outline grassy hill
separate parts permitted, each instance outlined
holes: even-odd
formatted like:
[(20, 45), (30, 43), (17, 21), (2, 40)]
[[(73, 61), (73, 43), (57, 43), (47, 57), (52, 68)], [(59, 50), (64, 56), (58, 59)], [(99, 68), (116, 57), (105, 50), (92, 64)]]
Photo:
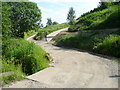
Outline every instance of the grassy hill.
[(74, 30), (73, 31), (77, 29), (78, 30), (82, 30), (87, 29), (85, 30), (93, 29), (91, 30), (95, 29), (99, 29), (112, 28), (120, 28), (120, 24), (119, 26), (120, 20), (119, 21), (120, 15), (120, 6), (118, 5), (114, 5), (112, 6), (111, 6), (108, 8), (101, 10), (97, 10), (99, 11), (92, 12), (86, 15), (83, 15), (76, 20), (74, 24), (74, 26), (73, 24), (70, 28), (70, 30)]
[(55, 31), (65, 28), (69, 27), (68, 23), (61, 23), (63, 24), (51, 25), (41, 29), (39, 29), (37, 35), (33, 38), (36, 40), (37, 40), (41, 39), (41, 35), (43, 32), (47, 32), (47, 34), (49, 34)]
[(63, 36), (57, 41), (56, 41), (55, 45), (67, 47), (83, 49), (89, 51), (100, 53), (106, 55), (112, 56), (120, 58), (120, 39), (120, 9), (120, 5), (112, 5), (107, 8), (100, 10), (96, 10), (91, 12), (87, 12), (87, 14), (85, 14), (80, 17), (75, 21), (73, 25), (70, 26), (69, 31), (79, 31), (79, 33), (78, 34), (74, 36), (70, 36), (66, 35), (67, 36)]

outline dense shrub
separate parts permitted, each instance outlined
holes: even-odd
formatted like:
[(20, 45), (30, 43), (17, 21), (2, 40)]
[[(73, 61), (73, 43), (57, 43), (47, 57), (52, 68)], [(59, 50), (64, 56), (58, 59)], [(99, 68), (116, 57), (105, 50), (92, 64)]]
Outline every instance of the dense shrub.
[(37, 46), (33, 43), (31, 43), (23, 39), (9, 39), (3, 42), (3, 55), (6, 59), (7, 61), (5, 62), (13, 62), (15, 66), (16, 65), (22, 65), (22, 71), (26, 73), (27, 74), (31, 74), (40, 70), (43, 69), (48, 66), (47, 63), (48, 60), (43, 56), (47, 53), (46, 52), (42, 50), (39, 46)]
[(111, 55), (116, 57), (120, 57), (120, 36), (116, 35), (111, 35), (107, 37), (101, 42), (96, 44), (96, 46), (94, 46), (94, 50), (97, 52), (108, 55)]

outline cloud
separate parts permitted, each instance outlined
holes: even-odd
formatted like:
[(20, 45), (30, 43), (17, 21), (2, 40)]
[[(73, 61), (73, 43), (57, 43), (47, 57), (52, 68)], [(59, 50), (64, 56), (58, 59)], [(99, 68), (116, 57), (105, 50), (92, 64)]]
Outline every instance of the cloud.
[[(33, 1), (37, 3), (37, 7), (38, 6), (42, 13), (42, 22), (45, 26), (46, 25), (47, 19), (47, 18), (51, 18), (53, 22), (54, 21), (58, 21), (56, 22), (61, 23), (66, 22), (67, 14), (69, 10), (70, 7), (73, 7), (76, 12), (76, 18), (78, 18), (81, 14), (86, 12), (96, 7), (98, 3), (99, 2), (90, 2), (90, 1), (86, 3), (87, 2), (78, 2), (80, 3), (75, 2), (75, 0), (74, 1), (73, 3), (73, 0), (35, 0)], [(84, 1), (82, 0), (76, 0), (79, 1)], [(59, 3), (60, 2), (62, 3)], [(72, 3), (69, 3), (70, 2)]]
[[(45, 25), (47, 21), (47, 18), (51, 18), (53, 20), (51, 21), (56, 21), (60, 23), (65, 22), (64, 18), (66, 17), (65, 8), (63, 11), (63, 8), (59, 10), (54, 10), (54, 8), (42, 7), (44, 6), (38, 5), (38, 8), (41, 10), (42, 14), (42, 23)], [(61, 18), (61, 19), (60, 20), (60, 18)]]

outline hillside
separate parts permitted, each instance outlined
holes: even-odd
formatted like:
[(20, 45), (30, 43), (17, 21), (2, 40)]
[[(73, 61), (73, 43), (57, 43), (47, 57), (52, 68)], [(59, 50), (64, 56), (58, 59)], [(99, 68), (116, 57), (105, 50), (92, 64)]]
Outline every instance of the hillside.
[(55, 45), (60, 46), (75, 48), (81, 49), (98, 53), (111, 56), (117, 57), (119, 58), (120, 53), (119, 49), (120, 51), (120, 24), (119, 26), (120, 22), (120, 6), (118, 5), (112, 5), (104, 9), (100, 10), (99, 9), (91, 12), (86, 12), (88, 13), (84, 14), (75, 21), (73, 25), (72, 24), (68, 30), (68, 31), (72, 32), (74, 31), (78, 31), (80, 32), (76, 35), (72, 36), (66, 35), (59, 38), (60, 39), (56, 41)]
[(73, 31), (77, 29), (77, 30), (81, 30), (85, 29), (89, 30), (90, 29), (98, 29), (113, 28), (120, 28), (120, 24), (119, 26), (120, 20), (119, 21), (120, 15), (120, 6), (118, 5), (112, 5), (114, 6), (110, 6), (110, 7), (105, 9), (92, 12), (89, 13), (85, 15), (83, 15), (76, 20), (74, 26), (73, 24), (70, 28), (70, 30), (74, 30)]
[(38, 30), (37, 35), (33, 38), (36, 40), (42, 39), (41, 38), (41, 36), (43, 32), (47, 32), (47, 34), (49, 34), (60, 29), (67, 28), (69, 26), (68, 23), (61, 23), (63, 24), (51, 25)]

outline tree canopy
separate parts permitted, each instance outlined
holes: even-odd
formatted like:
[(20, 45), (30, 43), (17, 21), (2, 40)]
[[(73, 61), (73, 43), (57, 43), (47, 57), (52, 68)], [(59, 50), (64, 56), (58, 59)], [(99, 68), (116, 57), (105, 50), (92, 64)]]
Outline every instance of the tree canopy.
[[(12, 23), (10, 24), (9, 22), (9, 26), (6, 27), (10, 27), (10, 32), (13, 34), (11, 35), (15, 37), (19, 37), (23, 38), (24, 36), (24, 32), (28, 32), (26, 31), (37, 29), (39, 26), (40, 28), (41, 16), (41, 12), (37, 6), (38, 5), (32, 2), (3, 2), (2, 4), (3, 8), (2, 10), (2, 14), (4, 18), (2, 18), (2, 23), (4, 23), (3, 26), (8, 25), (6, 21), (4, 20), (8, 20), (8, 21)], [(9, 30), (4, 28), (3, 27), (3, 31)]]
[(9, 8), (7, 4), (8, 3), (2, 3), (2, 33), (4, 37), (8, 37), (6, 36), (10, 35), (11, 31), (10, 33), (11, 22), (10, 17), (9, 19), (11, 12), (10, 10), (9, 12)]

